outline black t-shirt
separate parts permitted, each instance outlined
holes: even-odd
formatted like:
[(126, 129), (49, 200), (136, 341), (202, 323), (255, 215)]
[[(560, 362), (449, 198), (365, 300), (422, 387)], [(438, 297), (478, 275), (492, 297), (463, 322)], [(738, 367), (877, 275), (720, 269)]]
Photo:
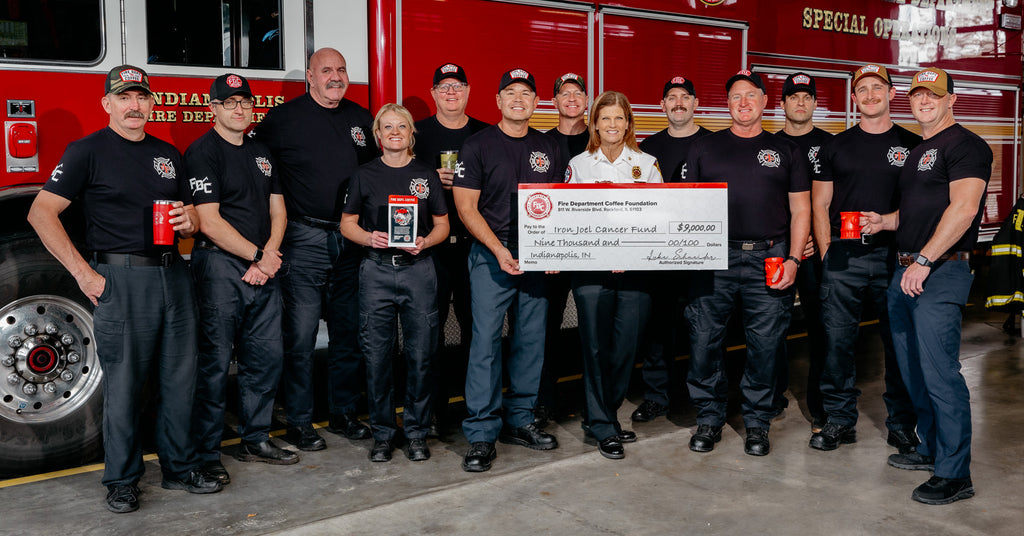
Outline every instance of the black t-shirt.
[(562, 158), (566, 163), (575, 156), (584, 152), (589, 142), (590, 136), (589, 129), (578, 134), (572, 135), (567, 135), (560, 132), (556, 128), (552, 128), (545, 133), (552, 137), (556, 142), (561, 152)]
[[(435, 170), (440, 168), (440, 152), (446, 150), (455, 150), (460, 151), (464, 142), (473, 134), (488, 127), (488, 123), (469, 117), (466, 125), (459, 129), (450, 129), (445, 127), (437, 120), (436, 116), (431, 116), (415, 123), (415, 147), (416, 159)], [(467, 237), (468, 233), (457, 214), (451, 189), (443, 191), (446, 204), (449, 208), (449, 220), (452, 236)], [(461, 152), (453, 175), (457, 177), (464, 175), (464, 168)]]
[(370, 161), (379, 154), (372, 133), (373, 116), (365, 109), (346, 98), (334, 109), (321, 107), (307, 93), (271, 109), (255, 131), (255, 138), (268, 146), (280, 168), (280, 178), (289, 217), (307, 216), (328, 221), (339, 221), (350, 175), (362, 164)]
[(442, 185), (436, 169), (414, 159), (403, 168), (391, 168), (379, 158), (360, 167), (352, 176), (349, 187), (349, 192), (344, 208), (344, 214), (359, 214), (359, 223), (363, 229), (370, 232), (377, 231), (388, 232), (389, 226), (388, 199), (390, 195), (416, 196), (419, 200), (417, 211), (417, 237), (425, 237), (433, 228), (432, 216), (447, 215), (448, 209), (444, 199)]
[(516, 242), (518, 213), (517, 209), (518, 183), (558, 183), (563, 181), (567, 162), (562, 159), (560, 150), (552, 138), (530, 128), (525, 136), (516, 139), (506, 135), (496, 124), (470, 137), (464, 144), (460, 155), (465, 167), (465, 176), (456, 176), (454, 186), (481, 191), (477, 209), (499, 240)]
[(167, 248), (153, 245), (153, 201), (158, 200), (180, 200), (191, 205), (188, 182), (180, 154), (174, 146), (147, 134), (140, 142), (127, 140), (108, 127), (69, 144), (49, 180), (44, 184), (43, 189), (72, 201), (77, 197), (81, 198), (86, 222), (85, 235), (87, 248), (93, 251), (124, 253), (155, 251)]
[[(923, 141), (911, 151), (899, 179), (900, 198), (899, 209), (899, 226), (896, 232), (897, 247), (900, 251), (919, 252), (933, 235), (945, 209), (950, 205), (950, 183), (964, 178), (980, 178), (988, 184), (991, 174), (993, 153), (985, 141), (958, 123), (945, 129), (932, 138)], [(983, 195), (976, 215), (969, 229), (947, 252), (970, 251), (975, 247), (985, 199)]]
[(668, 134), (668, 129), (664, 129), (645, 139), (639, 146), (641, 151), (652, 155), (656, 157), (665, 182), (679, 182), (685, 180), (687, 171), (686, 160), (690, 147), (695, 140), (712, 133), (712, 131), (700, 126), (694, 134), (684, 137), (674, 137)]
[(765, 240), (783, 237), (788, 239), (790, 230), (789, 193), (809, 191), (810, 185), (806, 156), (800, 154), (796, 144), (765, 131), (752, 138), (739, 137), (727, 129), (696, 139), (691, 147), (687, 161), (687, 182), (728, 182), (729, 226), (729, 239), (734, 240)]
[(833, 235), (839, 235), (841, 223), (840, 211), (872, 211), (882, 214), (892, 213), (897, 208), (899, 201), (898, 185), (900, 174), (912, 149), (921, 142), (921, 137), (900, 126), (894, 124), (887, 132), (879, 134), (866, 133), (859, 124), (835, 136), (832, 143), (820, 152), (821, 174), (813, 180), (833, 183), (833, 194), (830, 206), (830, 222)]
[(219, 203), (219, 212), (222, 218), (247, 240), (260, 247), (266, 243), (271, 234), (270, 205), (270, 194), (281, 194), (279, 177), (269, 150), (265, 145), (244, 135), (242, 146), (232, 145), (212, 129), (189, 146), (184, 157), (187, 168), (194, 204)]
[(823, 148), (831, 142), (834, 136), (830, 133), (818, 127), (813, 127), (809, 133), (803, 135), (795, 136), (790, 135), (782, 130), (776, 133), (780, 137), (795, 142), (800, 149), (800, 153), (805, 155), (808, 161), (808, 171), (813, 181), (820, 175), (821, 171), (820, 153)]

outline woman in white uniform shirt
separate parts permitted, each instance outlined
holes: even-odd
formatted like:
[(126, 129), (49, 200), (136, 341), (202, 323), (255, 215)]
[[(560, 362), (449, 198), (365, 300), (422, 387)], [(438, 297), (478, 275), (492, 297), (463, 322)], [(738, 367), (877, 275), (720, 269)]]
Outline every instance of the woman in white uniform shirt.
[[(575, 272), (572, 277), (573, 294), (577, 309), (584, 367), (584, 381), (587, 409), (584, 426), (597, 439), (599, 452), (611, 460), (625, 457), (622, 443), (636, 441), (636, 436), (632, 431), (622, 430), (616, 413), (625, 398), (640, 336), (645, 325), (650, 307), (650, 298), (641, 272)], [(623, 93), (608, 91), (596, 98), (590, 113), (590, 140), (586, 151), (571, 159), (566, 174), (568, 183), (663, 183), (655, 157), (641, 152), (636, 143), (633, 116), (629, 102)]]

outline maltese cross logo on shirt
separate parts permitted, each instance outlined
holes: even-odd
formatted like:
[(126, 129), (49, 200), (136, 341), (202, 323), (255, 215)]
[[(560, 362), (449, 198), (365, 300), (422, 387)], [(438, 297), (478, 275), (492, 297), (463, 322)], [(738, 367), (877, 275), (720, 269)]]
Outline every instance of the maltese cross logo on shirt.
[(550, 165), (550, 158), (543, 152), (536, 151), (531, 153), (530, 158), (530, 164), (533, 171), (543, 173), (549, 169)]
[(356, 126), (351, 128), (350, 132), (353, 140), (358, 146), (362, 147), (366, 147), (366, 137), (363, 131), (360, 126)]

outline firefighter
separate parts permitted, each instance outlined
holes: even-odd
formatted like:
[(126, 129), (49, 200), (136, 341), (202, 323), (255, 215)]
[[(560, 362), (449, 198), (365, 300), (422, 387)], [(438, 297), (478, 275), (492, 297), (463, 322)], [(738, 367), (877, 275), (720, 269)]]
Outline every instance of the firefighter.
[(350, 175), (361, 165), (378, 156), (370, 135), (372, 119), (369, 111), (344, 97), (349, 85), (346, 60), (336, 49), (322, 48), (311, 55), (306, 73), (309, 92), (271, 109), (257, 129), (254, 137), (269, 146), (280, 168), (282, 189), (289, 218), (281, 250), (289, 267), (280, 280), (284, 306), (283, 329), (285, 360), (281, 382), (288, 430), (285, 438), (304, 452), (325, 449), (326, 444), (313, 427), (313, 351), (321, 314), (326, 321), (329, 335), (327, 378), (329, 421), (328, 430), (351, 439), (368, 439), (371, 431), (355, 415), (365, 377), (358, 342), (358, 269), (362, 254), (360, 248), (343, 237), (338, 226)]
[(229, 73), (215, 78), (210, 89), (210, 106), (214, 119), (214, 128), (191, 144), (185, 154), (192, 195), (201, 223), (191, 258), (200, 311), (199, 366), (193, 424), (198, 454), (206, 470), (225, 485), (231, 480), (219, 457), (224, 420), (229, 367), (233, 354), (238, 358), (238, 432), (242, 442), (235, 453), (235, 459), (281, 465), (298, 463), (298, 454), (280, 448), (269, 439), (273, 406), (283, 362), (281, 330), (281, 294), (276, 276), (281, 266), (280, 246), (287, 221), (277, 170), (266, 146), (244, 135), (252, 121), (253, 94), (245, 77)]
[[(628, 388), (639, 339), (647, 322), (651, 300), (645, 272), (601, 272), (581, 271), (572, 273), (572, 290), (578, 313), (583, 362), (583, 372), (587, 411), (583, 425), (585, 430), (597, 440), (599, 453), (608, 459), (622, 459), (625, 455), (623, 443), (636, 441), (636, 433), (621, 428), (617, 415)], [(570, 160), (566, 177), (568, 183), (586, 183), (606, 182), (626, 184), (663, 182), (656, 158), (640, 151), (635, 139), (635, 125), (630, 103), (624, 94), (611, 91), (602, 93), (595, 101), (590, 114), (589, 141), (586, 151)]]
[[(535, 424), (543, 428), (555, 414), (555, 393), (559, 372), (570, 359), (579, 364), (578, 359), (567, 338), (563, 336), (561, 328), (570, 290), (570, 273), (550, 273), (545, 276), (546, 295), (548, 300), (548, 316), (546, 324), (545, 354), (537, 405), (534, 409)], [(585, 79), (581, 76), (570, 72), (558, 77), (554, 82), (552, 103), (558, 111), (559, 121), (557, 126), (545, 132), (558, 143), (562, 160), (567, 162), (573, 157), (585, 151), (590, 138), (585, 118), (588, 101)]]
[[(538, 103), (534, 76), (519, 67), (502, 74), (496, 101), (503, 119), (467, 139), (461, 151), (466, 174), (455, 178), (453, 191), (458, 212), (474, 239), (469, 258), (473, 327), (466, 381), (466, 403), (469, 416), (463, 423), (463, 431), (471, 445), (461, 465), (466, 472), (488, 471), (495, 456), (495, 440), (539, 450), (555, 449), (558, 445), (555, 437), (540, 430), (532, 421), (542, 366), (547, 303), (544, 293), (544, 274), (535, 272), (524, 273), (519, 269), (517, 224), (510, 200), (520, 183), (560, 183), (564, 176), (565, 164), (554, 140), (529, 127), (529, 120)], [(506, 310), (515, 305), (511, 353), (506, 361), (509, 379), (509, 391), (502, 394), (502, 376), (503, 366), (501, 336)]]
[[(430, 426), (431, 363), (438, 341), (438, 318), (435, 268), (431, 258), (431, 247), (444, 243), (449, 227), (441, 180), (434, 168), (413, 159), (414, 134), (412, 115), (398, 104), (386, 104), (377, 112), (372, 132), (383, 153), (382, 157), (363, 166), (353, 174), (341, 222), (342, 232), (347, 239), (366, 248), (360, 269), (359, 292), (361, 322), (359, 336), (361, 349), (366, 359), (370, 422), (375, 442), (369, 454), (371, 462), (385, 462), (391, 459), (396, 433), (392, 359), (397, 317), (402, 321), (403, 348), (406, 359), (406, 382), (403, 421), (404, 436), (408, 439), (407, 457), (412, 461), (426, 461), (431, 455), (425, 439)], [(411, 194), (416, 203), (415, 234), (398, 235), (416, 239), (406, 247), (392, 246), (390, 196)]]
[(586, 151), (590, 136), (585, 118), (588, 102), (587, 90), (584, 78), (576, 73), (568, 72), (557, 78), (554, 83), (552, 103), (558, 111), (559, 117), (558, 125), (546, 132), (557, 141), (563, 155), (567, 160)]
[[(825, 419), (820, 390), (821, 372), (825, 356), (825, 336), (821, 318), (821, 299), (819, 293), (821, 277), (821, 263), (812, 234), (807, 242), (797, 276), (796, 283), (808, 335), (809, 360), (806, 401), (812, 418), (812, 432), (820, 431)], [(817, 106), (816, 84), (814, 78), (802, 71), (788, 75), (783, 84), (781, 104), (785, 117), (784, 128), (776, 134), (795, 143), (808, 160), (808, 168), (812, 181), (820, 174), (820, 152), (832, 139), (832, 134), (814, 125), (813, 116)], [(789, 381), (788, 351), (782, 351), (777, 366), (775, 396), (773, 403), (774, 411), (778, 417), (783, 413), (789, 402), (785, 395)]]
[(821, 172), (814, 177), (812, 196), (815, 232), (823, 261), (822, 288), (822, 318), (826, 332), (827, 350), (820, 386), (827, 419), (823, 429), (812, 434), (809, 447), (821, 450), (834, 450), (841, 444), (856, 442), (855, 426), (858, 420), (855, 358), (854, 351), (864, 299), (869, 298), (880, 319), (879, 330), (883, 347), (887, 441), (906, 455), (920, 442), (914, 431), (917, 421), (913, 406), (896, 362), (887, 312), (887, 291), (894, 267), (891, 232), (870, 233), (866, 239), (841, 239), (841, 212), (871, 211), (888, 214), (897, 208), (899, 178), (910, 151), (920, 143), (921, 137), (892, 122), (889, 104), (896, 94), (886, 67), (868, 63), (853, 72), (852, 97), (861, 114), (859, 123), (836, 136), (831, 144), (822, 148), (820, 155)]
[(899, 262), (888, 290), (888, 309), (897, 361), (917, 413), (921, 444), (912, 452), (891, 454), (887, 463), (900, 469), (933, 471), (933, 476), (913, 491), (912, 499), (927, 504), (946, 504), (975, 495), (970, 473), (971, 449), (970, 393), (960, 369), (959, 354), (962, 317), (973, 279), (969, 263), (970, 252), (976, 245), (994, 155), (986, 142), (956, 122), (952, 109), (957, 100), (952, 77), (940, 68), (926, 68), (913, 76), (908, 94), (912, 114), (922, 128), (923, 142), (911, 151), (899, 179), (900, 202), (896, 211), (883, 215), (870, 211), (863, 232), (875, 233), (882, 230), (894, 230)]
[[(644, 400), (631, 415), (632, 422), (648, 422), (669, 412), (670, 365), (675, 355), (678, 326), (681, 321), (680, 302), (686, 294), (687, 274), (677, 271), (666, 271), (651, 274), (652, 286), (658, 290), (651, 293), (652, 305), (649, 328), (646, 332), (641, 373), (645, 388)], [(640, 150), (657, 158), (665, 182), (679, 182), (685, 179), (685, 162), (691, 143), (712, 132), (696, 123), (693, 116), (699, 103), (692, 80), (677, 75), (664, 84), (661, 107), (667, 118), (668, 126), (639, 143)]]
[[(157, 407), (156, 444), (163, 476), (161, 487), (199, 493), (219, 492), (222, 484), (201, 470), (190, 432), (197, 362), (196, 309), (189, 273), (174, 244), (156, 245), (154, 238), (154, 200), (174, 200), (169, 220), (179, 238), (189, 238), (199, 227), (179, 152), (171, 145), (144, 132), (154, 101), (147, 74), (140, 68), (124, 64), (108, 72), (101, 104), (109, 116), (108, 127), (70, 144), (30, 209), (28, 220), (47, 248), (75, 278), (83, 292), (94, 305), (94, 337), (104, 376), (104, 472), (102, 482), (108, 487), (107, 508), (116, 514), (138, 510), (139, 481), (144, 472), (141, 431), (138, 426), (143, 402), (142, 388), (152, 367), (157, 369), (161, 404)], [(88, 262), (73, 245), (58, 215), (80, 197), (86, 222), (84, 243), (93, 255)]]
[[(697, 409), (697, 429), (690, 441), (690, 450), (708, 453), (720, 439), (726, 413), (727, 382), (723, 365), (723, 341), (726, 327), (737, 301), (741, 303), (747, 346), (746, 366), (741, 381), (743, 421), (746, 428), (745, 453), (762, 457), (770, 452), (769, 434), (776, 366), (791, 315), (794, 298), (793, 285), (810, 230), (810, 206), (807, 161), (794, 143), (762, 130), (761, 120), (767, 97), (761, 76), (742, 70), (726, 82), (731, 127), (694, 141), (687, 159), (687, 181), (729, 183), (728, 269), (695, 273), (689, 288), (689, 302), (684, 313), (690, 325), (691, 356), (687, 382), (691, 400)], [(780, 278), (767, 286), (765, 260), (769, 258), (785, 258)]]
[[(442, 192), (447, 206), (450, 231), (448, 240), (431, 248), (437, 278), (438, 334), (439, 348), (444, 346), (446, 325), (450, 308), (454, 310), (460, 333), (459, 355), (438, 351), (432, 364), (433, 384), (433, 417), (436, 424), (430, 432), (435, 436), (445, 431), (452, 422), (449, 412), (448, 401), (452, 393), (448, 383), (449, 378), (460, 378), (465, 375), (458, 365), (471, 336), (470, 290), (467, 262), (471, 241), (471, 237), (455, 210), (452, 185), (455, 176), (464, 175), (464, 167), (459, 156), (463, 144), (469, 136), (487, 127), (486, 123), (466, 114), (470, 90), (467, 73), (460, 65), (448, 62), (436, 68), (430, 93), (436, 105), (436, 114), (415, 123), (416, 159), (436, 170), (442, 183)], [(457, 158), (453, 169), (439, 159), (443, 151), (453, 151)]]

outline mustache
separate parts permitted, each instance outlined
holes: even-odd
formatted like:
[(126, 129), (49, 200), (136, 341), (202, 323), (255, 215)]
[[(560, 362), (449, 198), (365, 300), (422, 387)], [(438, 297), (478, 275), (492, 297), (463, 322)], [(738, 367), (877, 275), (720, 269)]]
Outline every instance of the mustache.
[(684, 112), (688, 110), (685, 107), (681, 105), (677, 105), (670, 110), (672, 112)]
[(141, 112), (136, 110), (132, 110), (125, 113), (125, 119), (133, 118), (140, 119), (145, 119), (146, 115)]
[(332, 82), (328, 82), (325, 87), (328, 89), (336, 88), (343, 89), (346, 87), (344, 83), (344, 82), (339, 81), (336, 81)]

